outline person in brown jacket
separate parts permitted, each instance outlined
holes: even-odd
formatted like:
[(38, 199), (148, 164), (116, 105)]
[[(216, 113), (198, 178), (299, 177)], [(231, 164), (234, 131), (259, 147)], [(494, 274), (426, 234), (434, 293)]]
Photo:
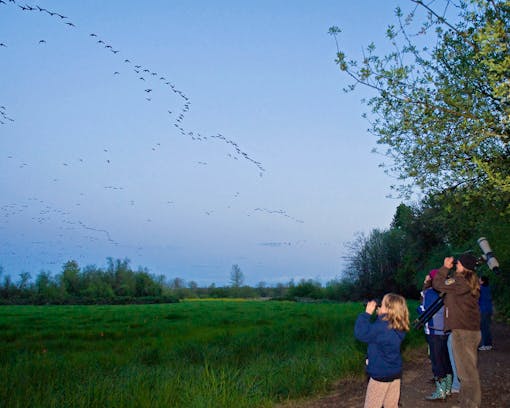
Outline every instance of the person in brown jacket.
[[(479, 293), (479, 285), (478, 278), (475, 272), (477, 260), (473, 255), (466, 253), (460, 256), (457, 261), (452, 257), (444, 258), (444, 264), (439, 270), (432, 282), (433, 288), (445, 294), (444, 300), (445, 312), (445, 329), (451, 331), (454, 356), (461, 385), (460, 396), (461, 407), (468, 408), (479, 408), (481, 404), (481, 389), (478, 370), (477, 349), (481, 339), (480, 326), (480, 314), (478, 305)], [(455, 265), (455, 272), (453, 276), (449, 276), (449, 272)]]

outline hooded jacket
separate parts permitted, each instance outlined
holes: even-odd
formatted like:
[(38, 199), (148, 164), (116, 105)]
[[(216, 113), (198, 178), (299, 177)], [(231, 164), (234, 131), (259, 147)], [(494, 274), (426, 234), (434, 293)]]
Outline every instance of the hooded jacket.
[[(444, 306), (438, 310), (424, 326), (425, 334), (430, 335), (445, 335), (445, 325)], [(423, 304), (418, 307), (418, 314), (423, 314), (439, 297), (439, 293), (431, 287), (430, 287), (422, 292), (423, 300)]]
[(367, 356), (368, 362), (366, 368), (368, 375), (375, 380), (382, 381), (391, 381), (401, 377), (402, 371), (402, 360), (400, 350), (401, 343), (405, 337), (405, 332), (398, 330), (389, 328), (389, 323), (381, 318), (386, 315), (379, 315), (375, 321), (371, 323), (371, 315), (365, 312), (360, 314), (357, 319), (355, 325), (354, 332), (356, 339), (368, 344)]

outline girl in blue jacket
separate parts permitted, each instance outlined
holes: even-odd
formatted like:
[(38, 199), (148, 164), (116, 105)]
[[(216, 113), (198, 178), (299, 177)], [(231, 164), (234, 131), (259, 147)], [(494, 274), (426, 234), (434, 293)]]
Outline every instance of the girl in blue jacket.
[(377, 319), (372, 322), (371, 317), (377, 307), (376, 301), (367, 302), (365, 313), (361, 313), (356, 320), (354, 331), (355, 337), (359, 340), (368, 344), (366, 370), (370, 378), (367, 388), (364, 408), (397, 408), (400, 395), (400, 381), (402, 373), (402, 362), (400, 347), (405, 336), (405, 332), (409, 331), (409, 313), (405, 299), (400, 295), (389, 293), (382, 298), (381, 306), (377, 311)]

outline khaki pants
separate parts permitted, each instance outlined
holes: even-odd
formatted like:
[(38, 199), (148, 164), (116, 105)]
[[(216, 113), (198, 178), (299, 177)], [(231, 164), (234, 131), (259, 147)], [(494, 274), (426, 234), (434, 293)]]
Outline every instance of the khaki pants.
[(370, 378), (367, 389), (365, 400), (364, 408), (380, 408), (384, 406), (384, 408), (397, 408), (400, 395), (400, 388), (401, 380), (397, 379), (390, 382), (381, 382)]
[(477, 349), (481, 339), (481, 335), (480, 331), (454, 329), (451, 334), (452, 338), (453, 353), (457, 369), (458, 376), (461, 383), (460, 398), (462, 408), (479, 408), (481, 405), (481, 389), (478, 368), (478, 351)]

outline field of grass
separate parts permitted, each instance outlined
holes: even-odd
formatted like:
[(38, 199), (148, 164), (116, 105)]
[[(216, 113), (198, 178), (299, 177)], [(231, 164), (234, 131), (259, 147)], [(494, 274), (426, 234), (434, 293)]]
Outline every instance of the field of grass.
[[(240, 301), (195, 301), (164, 305), (95, 306), (0, 306), (0, 402), (2, 407), (88, 407), (187, 407), (269, 407), (279, 401), (325, 392), (332, 382), (342, 377), (362, 374), (365, 347), (353, 339), (353, 327), (356, 316), (364, 309), (360, 304), (311, 304), (284, 302)], [(407, 338), (405, 348), (422, 341), (421, 332), (412, 332)]]

